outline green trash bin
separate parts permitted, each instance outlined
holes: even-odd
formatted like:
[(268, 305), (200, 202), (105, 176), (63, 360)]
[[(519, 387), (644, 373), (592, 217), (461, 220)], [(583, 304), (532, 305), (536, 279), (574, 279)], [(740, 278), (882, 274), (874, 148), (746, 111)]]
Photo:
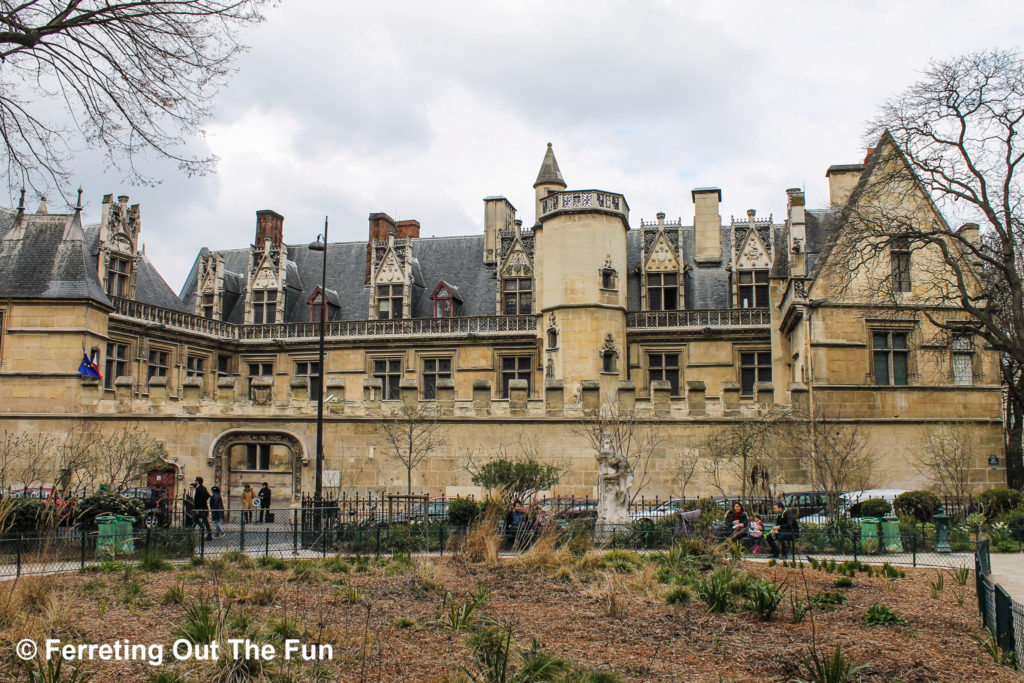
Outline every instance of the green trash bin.
[(96, 522), (98, 529), (98, 534), (96, 550), (97, 557), (109, 556), (112, 557), (116, 554), (117, 538), (117, 521), (115, 516), (109, 515), (105, 515), (96, 517)]
[(134, 553), (134, 533), (133, 528), (136, 518), (132, 516), (120, 515), (115, 515), (116, 533), (116, 552), (129, 554)]
[(881, 546), (886, 552), (895, 553), (903, 552), (898, 519), (891, 517), (881, 520)]
[(879, 549), (879, 527), (881, 519), (873, 517), (860, 517), (861, 529), (861, 552), (868, 554), (878, 553)]

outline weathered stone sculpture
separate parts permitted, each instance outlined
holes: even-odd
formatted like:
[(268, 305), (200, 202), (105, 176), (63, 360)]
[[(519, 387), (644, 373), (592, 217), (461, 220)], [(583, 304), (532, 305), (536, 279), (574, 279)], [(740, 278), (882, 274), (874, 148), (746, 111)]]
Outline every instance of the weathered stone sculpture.
[(598, 479), (597, 531), (612, 531), (616, 526), (629, 524), (631, 520), (628, 509), (633, 475), (631, 467), (626, 457), (614, 448), (610, 435), (606, 430), (602, 435), (601, 444), (597, 457), (599, 466)]

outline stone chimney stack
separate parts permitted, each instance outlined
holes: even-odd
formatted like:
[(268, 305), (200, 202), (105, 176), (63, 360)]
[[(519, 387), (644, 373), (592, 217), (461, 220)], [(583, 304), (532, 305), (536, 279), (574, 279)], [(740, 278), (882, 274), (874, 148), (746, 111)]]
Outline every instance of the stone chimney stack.
[(961, 226), (957, 232), (969, 243), (975, 246), (979, 246), (980, 234), (980, 229), (978, 223), (966, 223)]
[(516, 210), (506, 198), (498, 196), (484, 197), (485, 208), (483, 261), (486, 266), (496, 266), (499, 253), (500, 240), (499, 236), (501, 231), (511, 229), (522, 222), (516, 220)]
[(860, 179), (864, 168), (863, 164), (850, 164), (846, 165), (834, 165), (829, 168), (826, 173), (830, 186), (830, 203), (833, 208), (837, 209), (845, 206)]
[(787, 194), (787, 221), (789, 229), (789, 242), (788, 242), (790, 270), (793, 277), (806, 277), (806, 228), (805, 205), (805, 193), (799, 188), (791, 188), (786, 190)]
[(257, 219), (255, 239), (255, 245), (261, 248), (268, 239), (274, 247), (280, 247), (283, 242), (283, 216), (272, 210), (260, 210), (256, 212)]
[(695, 205), (694, 223), (696, 247), (695, 260), (699, 263), (720, 263), (722, 259), (721, 236), (721, 217), (719, 213), (719, 207), (721, 200), (721, 189), (712, 187), (695, 188), (691, 195)]

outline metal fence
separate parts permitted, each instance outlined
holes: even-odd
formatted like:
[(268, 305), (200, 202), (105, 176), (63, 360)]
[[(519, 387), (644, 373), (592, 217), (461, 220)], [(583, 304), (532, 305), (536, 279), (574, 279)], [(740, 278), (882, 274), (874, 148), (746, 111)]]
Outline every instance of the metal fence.
[(984, 625), (992, 635), (999, 648), (1010, 655), (1004, 661), (1013, 663), (1024, 671), (1024, 605), (1014, 600), (1003, 587), (992, 580), (991, 573), (990, 543), (986, 540), (978, 544), (975, 557), (976, 581), (979, 611)]

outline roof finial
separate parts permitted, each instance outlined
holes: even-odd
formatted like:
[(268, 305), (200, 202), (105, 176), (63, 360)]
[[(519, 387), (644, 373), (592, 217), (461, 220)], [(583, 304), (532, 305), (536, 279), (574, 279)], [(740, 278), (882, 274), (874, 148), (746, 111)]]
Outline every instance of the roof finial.
[(25, 208), (25, 197), (26, 191), (23, 186), (20, 191), (20, 196), (18, 208), (18, 213), (23, 215)]
[(80, 186), (77, 191), (77, 200), (75, 208), (76, 213), (80, 213), (83, 209), (82, 202), (83, 188)]

